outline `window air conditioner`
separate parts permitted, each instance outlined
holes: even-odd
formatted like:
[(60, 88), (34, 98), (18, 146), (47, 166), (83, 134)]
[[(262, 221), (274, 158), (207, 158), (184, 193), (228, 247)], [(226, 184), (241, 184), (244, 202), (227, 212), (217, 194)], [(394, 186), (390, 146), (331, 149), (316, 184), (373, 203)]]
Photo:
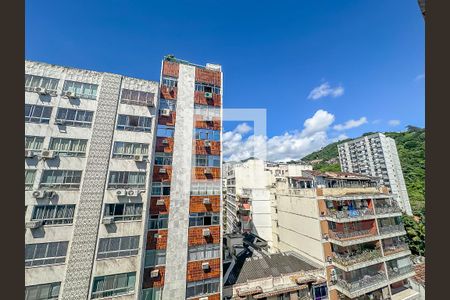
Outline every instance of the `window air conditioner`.
[(161, 109), (160, 111), (160, 115), (168, 117), (169, 116), (170, 116), (171, 111), (168, 109)]
[(150, 272), (150, 277), (153, 278), (157, 278), (159, 275), (159, 270), (157, 269), (153, 270)]
[(40, 155), (41, 158), (44, 159), (51, 159), (55, 158), (56, 154), (55, 151), (49, 150), (43, 150)]
[(158, 199), (156, 203), (157, 206), (160, 206), (165, 205), (164, 199)]
[(37, 190), (32, 193), (33, 197), (37, 199), (41, 199), (45, 198), (46, 194), (46, 192), (42, 190)]
[(164, 168), (160, 168), (159, 171), (160, 174), (166, 174), (167, 172), (168, 171)]
[(33, 221), (26, 222), (25, 226), (27, 227), (25, 228), (34, 229), (38, 228), (42, 226), (43, 226), (43, 221), (41, 220), (31, 220)]
[(204, 228), (206, 229), (203, 229), (202, 233), (204, 237), (207, 237), (211, 235), (210, 229), (208, 228)]
[(206, 98), (210, 99), (213, 98), (213, 94), (210, 92), (205, 92), (205, 98)]
[(204, 174), (212, 174), (212, 172), (211, 168), (205, 168), (204, 170)]
[(204, 146), (207, 147), (211, 147), (211, 141), (207, 140), (204, 141)]
[(211, 202), (209, 198), (203, 198), (203, 204), (207, 205), (211, 204)]
[(50, 93), (47, 90), (47, 89), (41, 87), (37, 87), (33, 90), (37, 93), (41, 95), (46, 95)]
[(205, 270), (209, 270), (210, 268), (209, 262), (203, 262), (202, 265), (202, 269)]
[(106, 225), (114, 224), (115, 222), (115, 220), (113, 216), (107, 216), (103, 218), (102, 223)]
[(127, 196), (134, 197), (135, 197), (139, 195), (139, 191), (137, 190), (127, 190)]
[(64, 91), (62, 96), (70, 99), (76, 99), (77, 97), (75, 93), (75, 92), (68, 91)]

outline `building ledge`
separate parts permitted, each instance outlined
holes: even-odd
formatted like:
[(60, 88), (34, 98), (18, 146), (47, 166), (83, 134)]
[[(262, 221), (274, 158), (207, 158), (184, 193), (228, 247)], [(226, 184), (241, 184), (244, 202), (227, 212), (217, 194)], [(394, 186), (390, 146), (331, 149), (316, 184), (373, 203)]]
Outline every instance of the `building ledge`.
[(394, 300), (418, 300), (419, 298), (419, 293), (411, 289), (406, 289), (402, 291), (392, 295), (391, 299)]

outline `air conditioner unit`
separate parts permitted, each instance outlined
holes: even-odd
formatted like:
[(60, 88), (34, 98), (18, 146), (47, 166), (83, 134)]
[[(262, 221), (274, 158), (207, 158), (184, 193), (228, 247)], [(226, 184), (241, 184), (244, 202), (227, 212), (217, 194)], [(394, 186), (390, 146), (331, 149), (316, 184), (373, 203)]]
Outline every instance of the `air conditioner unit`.
[(212, 174), (212, 172), (211, 168), (205, 168), (204, 170), (204, 174)]
[(207, 140), (204, 141), (204, 146), (207, 147), (211, 147), (211, 141)]
[(62, 96), (70, 99), (76, 99), (77, 97), (75, 93), (76, 92), (67, 91), (65, 92), (63, 92)]
[(127, 196), (134, 197), (135, 197), (139, 195), (139, 191), (137, 190), (127, 190)]
[(161, 109), (160, 111), (160, 115), (163, 116), (168, 116), (166, 117), (170, 116), (171, 111), (169, 110), (171, 109)]
[(166, 174), (167, 172), (167, 170), (163, 168), (160, 168), (159, 171), (160, 174)]
[(127, 194), (125, 189), (120, 189), (116, 190), (116, 195), (119, 196), (126, 196), (126, 194)]
[(166, 204), (165, 203), (164, 199), (158, 199), (156, 203), (157, 206), (161, 206)]
[(38, 228), (42, 226), (43, 226), (43, 221), (41, 220), (34, 220), (32, 221), (26, 222), (25, 226), (27, 227), (25, 228), (34, 229)]
[(202, 265), (202, 269), (205, 270), (209, 270), (210, 268), (209, 262), (203, 262)]
[(211, 235), (210, 229), (208, 228), (206, 228), (202, 230), (202, 233), (204, 237), (207, 237)]
[(145, 159), (146, 158), (142, 155), (134, 155), (134, 160), (137, 162), (143, 162)]
[(213, 94), (210, 92), (205, 92), (205, 98), (206, 98), (210, 99), (213, 98)]
[(33, 194), (33, 197), (37, 199), (41, 199), (45, 198), (46, 194), (46, 192), (42, 190), (35, 190), (37, 191), (33, 191), (32, 196)]
[(31, 158), (35, 157), (35, 155), (33, 151), (29, 150), (25, 150), (25, 158)]
[(55, 151), (49, 150), (43, 150), (40, 155), (41, 158), (46, 159), (51, 159), (55, 158), (56, 154)]
[(161, 238), (163, 236), (160, 234), (156, 233), (155, 235), (154, 233), (154, 238), (157, 239)]
[(153, 278), (157, 278), (159, 275), (159, 270), (157, 269), (153, 270), (150, 272), (150, 277)]
[(211, 204), (211, 202), (209, 198), (203, 198), (203, 204), (207, 205)]
[(46, 191), (45, 194), (46, 197), (50, 199), (54, 198), (56, 196), (56, 192), (54, 191)]
[(167, 139), (163, 139), (162, 142), (162, 144), (169, 144), (169, 141)]
[(115, 220), (113, 216), (107, 216), (103, 218), (102, 223), (106, 225), (114, 224), (115, 222)]
[(60, 119), (56, 119), (54, 123), (56, 125), (64, 125), (64, 120)]
[(34, 91), (39, 94), (42, 95), (46, 95), (50, 93), (47, 90), (47, 89), (41, 87), (37, 87), (33, 89), (35, 90)]

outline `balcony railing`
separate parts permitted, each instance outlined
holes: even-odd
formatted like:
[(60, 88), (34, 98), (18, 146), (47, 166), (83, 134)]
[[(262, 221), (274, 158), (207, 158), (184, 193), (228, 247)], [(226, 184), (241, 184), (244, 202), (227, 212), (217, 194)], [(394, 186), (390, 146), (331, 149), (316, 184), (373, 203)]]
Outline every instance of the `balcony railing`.
[(395, 244), (383, 247), (385, 255), (389, 255), (400, 252), (409, 250), (409, 247), (407, 243), (402, 243)]
[(356, 239), (358, 238), (367, 237), (375, 234), (370, 230), (363, 230), (347, 232), (335, 232), (330, 230), (329, 233), (330, 238), (338, 240)]
[(380, 273), (371, 276), (367, 275), (360, 279), (355, 281), (349, 282), (345, 280), (341, 279), (337, 281), (336, 285), (349, 292), (349, 293), (353, 293), (368, 287), (382, 283), (382, 282), (387, 280), (386, 274), (384, 272), (380, 271)]
[(396, 232), (400, 232), (405, 230), (403, 225), (402, 224), (398, 224), (396, 225), (384, 226), (380, 226), (379, 231), (380, 229), (380, 234), (387, 234)]
[(389, 278), (392, 279), (393, 279), (408, 273), (413, 272), (413, 267), (412, 265), (408, 265), (400, 268), (392, 268), (388, 270)]
[(376, 209), (377, 214), (383, 214), (394, 213), (398, 213), (402, 212), (400, 207), (394, 206), (387, 206), (383, 207), (375, 207)]
[(374, 249), (372, 250), (368, 250), (357, 253), (344, 255), (344, 254), (333, 253), (333, 257), (332, 260), (337, 263), (343, 266), (350, 266), (355, 264), (364, 262), (372, 260), (381, 257), (381, 251), (378, 249)]
[(374, 215), (374, 214), (373, 210), (369, 209), (357, 209), (355, 210), (338, 211), (328, 210), (327, 212), (327, 216), (338, 219), (353, 218), (358, 218), (358, 217)]

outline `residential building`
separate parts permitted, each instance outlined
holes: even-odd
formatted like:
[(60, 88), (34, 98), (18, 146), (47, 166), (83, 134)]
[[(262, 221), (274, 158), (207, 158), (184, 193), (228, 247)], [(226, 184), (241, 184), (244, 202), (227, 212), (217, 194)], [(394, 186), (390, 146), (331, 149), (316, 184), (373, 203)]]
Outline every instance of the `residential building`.
[(224, 235), (224, 258), (228, 257), (231, 262), (224, 273), (224, 278), (223, 299), (267, 299), (271, 300), (280, 299), (323, 300), (328, 299), (328, 291), (326, 282), (325, 267), (314, 264), (293, 252), (279, 253), (271, 253), (267, 252), (267, 242), (251, 233), (239, 234), (233, 233)]
[(330, 299), (418, 299), (418, 293), (409, 288), (409, 278), (413, 276), (414, 272), (410, 258), (411, 253), (405, 241), (405, 232), (401, 219), (401, 210), (387, 188), (381, 185), (378, 179), (370, 176), (345, 172), (324, 172), (305, 170), (301, 176), (288, 176), (277, 183), (273, 198), (276, 215), (274, 230), (273, 247), (278, 252), (296, 252), (311, 261), (326, 267)]
[(294, 175), (301, 174), (302, 170), (312, 169), (311, 165), (307, 165), (300, 163), (284, 163), (266, 162), (259, 159), (251, 158), (238, 163), (236, 162), (225, 163), (224, 172), (224, 179), (226, 179), (226, 200), (225, 211), (227, 223), (227, 233), (236, 232), (251, 232), (259, 236), (267, 241), (270, 249), (272, 248), (272, 220), (274, 216), (272, 209), (271, 190), (278, 180), (288, 175)]
[(342, 171), (357, 173), (380, 178), (380, 183), (388, 187), (394, 196), (403, 212), (412, 216), (412, 212), (409, 199), (397, 150), (396, 144), (394, 139), (387, 137), (382, 133), (376, 133), (343, 143), (338, 145), (339, 158)]
[(143, 284), (143, 299), (173, 299), (220, 299), (221, 273), (220, 243), (221, 239), (221, 153), (222, 75), (221, 66), (209, 64), (205, 67), (196, 65), (167, 56), (162, 63), (159, 112), (155, 148), (155, 165), (153, 169), (152, 188), (150, 203), (150, 217), (147, 238)]
[(163, 59), (160, 83), (114, 74), (84, 70), (30, 61), (25, 62), (25, 271), (26, 299), (93, 299), (111, 297), (119, 300), (138, 299), (219, 299), (221, 280), (220, 238), (221, 234), (221, 144), (220, 139), (222, 96), (222, 74), (220, 65), (199, 66), (167, 56)]

